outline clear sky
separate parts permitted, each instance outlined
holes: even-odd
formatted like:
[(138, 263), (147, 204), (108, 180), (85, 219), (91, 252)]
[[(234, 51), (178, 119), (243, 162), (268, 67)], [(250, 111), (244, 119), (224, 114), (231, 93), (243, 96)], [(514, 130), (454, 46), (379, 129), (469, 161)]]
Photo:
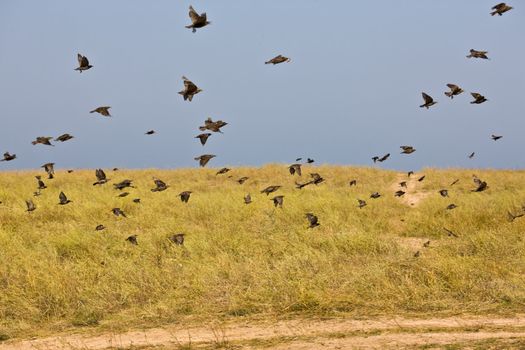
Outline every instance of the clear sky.
[[(59, 168), (92, 168), (97, 167), (158, 168), (197, 167), (193, 158), (203, 153), (216, 154), (209, 167), (257, 165), (274, 162), (291, 163), (298, 157), (312, 157), (320, 164), (372, 165), (371, 156), (393, 154), (381, 167), (399, 169), (417, 169), (423, 166), (524, 168), (525, 118), (523, 103), (525, 88), (525, 3), (515, 0), (508, 3), (516, 8), (501, 17), (488, 15), (495, 0), (410, 0), (332, 1), (310, 0), (265, 1), (95, 0), (88, 1), (54, 0), (47, 1), (1, 0), (0, 5), (0, 152), (17, 153), (17, 160), (0, 163), (0, 170), (35, 168), (46, 162), (55, 162)], [(209, 116), (229, 122), (222, 134), (214, 134), (203, 148), (196, 138), (198, 127)], [(194, 33), (183, 27), (190, 23), (187, 7), (191, 4), (199, 12), (207, 12), (211, 25)], [(204, 90), (189, 103), (176, 93), (182, 89), (183, 74)], [(56, 136), (68, 132), (76, 138), (52, 147), (30, 144), (38, 136)], [(444, 94), (447, 82), (459, 84), (467, 92), (450, 101)], [(87, 56), (94, 68), (79, 75), (77, 71), (77, 52)], [(470, 48), (489, 51), (490, 62), (465, 58)], [(422, 90), (433, 96), (439, 103), (428, 111), (420, 108)], [(292, 62), (274, 66), (263, 63), (279, 53), (291, 58)], [(89, 113), (94, 107), (111, 105), (112, 119)], [(469, 92), (480, 92), (490, 100), (482, 105), (471, 105)], [(418, 150), (410, 155), (400, 155), (399, 145), (412, 145)], [(489, 138), (492, 133), (505, 136), (496, 143)], [(157, 130), (157, 135), (143, 135), (149, 129)], [(477, 152), (473, 160), (466, 158), (472, 152)]]

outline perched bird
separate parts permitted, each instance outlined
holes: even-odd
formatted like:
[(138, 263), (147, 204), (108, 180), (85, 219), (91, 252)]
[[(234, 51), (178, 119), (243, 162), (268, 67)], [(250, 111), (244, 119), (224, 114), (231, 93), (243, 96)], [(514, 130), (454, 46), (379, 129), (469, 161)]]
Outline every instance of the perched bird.
[(54, 141), (57, 141), (64, 142), (74, 138), (75, 137), (67, 133), (66, 133), (57, 137)]
[(137, 235), (135, 234), (136, 235), (132, 235), (126, 238), (126, 242), (127, 241), (132, 244), (134, 245), (138, 245)]
[(98, 231), (104, 230), (106, 227), (104, 225), (100, 224), (96, 226), (95, 230)]
[(98, 107), (95, 109), (90, 111), (89, 113), (96, 113), (94, 112), (101, 114), (102, 116), (111, 117), (111, 115), (109, 112), (110, 106), (100, 106), (102, 107)]
[(248, 195), (244, 196), (244, 202), (245, 204), (249, 204), (252, 203), (251, 195), (250, 194), (246, 194)]
[(35, 210), (36, 208), (36, 207), (32, 200), (30, 199), (28, 200), (26, 200), (27, 212), (31, 212)]
[(41, 166), (44, 169), (48, 175), (48, 179), (53, 179), (54, 177), (54, 164), (56, 163), (46, 163)]
[(242, 185), (243, 184), (250, 178), (248, 177), (242, 177), (238, 179), (237, 182)]
[(468, 157), (469, 159), (473, 159), (475, 155), (475, 152), (472, 152)]
[(465, 57), (470, 58), (474, 58), (489, 59), (487, 55), (488, 53), (488, 51), (479, 51), (472, 49), (471, 48), (470, 53), (468, 56)]
[(46, 137), (40, 136), (35, 139), (36, 140), (31, 142), (32, 145), (41, 144), (50, 146), (54, 146), (49, 142), (54, 138), (52, 137)]
[(515, 214), (511, 213), (513, 212), (508, 211), (507, 214), (508, 214), (508, 218), (509, 222), (513, 222), (515, 219), (525, 216), (525, 213)]
[[(400, 146), (400, 147), (403, 151), (400, 153), (405, 154), (410, 154), (416, 151), (416, 149), (411, 146)], [(409, 171), (409, 178), (410, 176), (411, 175)], [(413, 172), (412, 173), (413, 175)]]
[(10, 161), (16, 159), (16, 154), (10, 154), (9, 152), (5, 152), (3, 155), (3, 159), (0, 159), (0, 161)]
[(218, 175), (224, 174), (230, 171), (232, 169), (228, 168), (224, 167), (226, 168), (222, 168), (216, 173), (216, 177)]
[(177, 233), (179, 234), (175, 234), (169, 237), (169, 241), (170, 241), (176, 245), (183, 245), (184, 243), (185, 234), (183, 233)]
[(134, 198), (132, 201), (137, 204), (140, 204), (141, 203), (141, 199), (139, 198)]
[(449, 205), (445, 208), (448, 210), (452, 210), (458, 207), (456, 206), (458, 205), (456, 205), (452, 203), (452, 204)]
[(269, 186), (259, 192), (264, 193), (267, 195), (276, 191), (282, 187), (279, 185), (271, 185), (273, 186)]
[(350, 187), (355, 186), (357, 185), (357, 181), (358, 180), (354, 179), (350, 181), (349, 184)]
[(217, 132), (222, 133), (221, 128), (227, 125), (228, 125), (228, 123), (221, 120), (214, 121), (209, 117), (204, 121), (204, 125), (199, 127), (199, 130), (202, 131), (209, 130), (213, 132)]
[(212, 134), (210, 133), (203, 133), (196, 136), (194, 137), (199, 139), (201, 144), (204, 146), (206, 144), (207, 140)]
[(284, 196), (282, 195), (278, 195), (280, 196), (276, 196), (271, 199), (273, 202), (275, 207), (279, 207), (282, 208), (283, 202), (283, 200)]
[(370, 197), (370, 198), (375, 199), (380, 198), (381, 196), (381, 194), (377, 192), (375, 192), (371, 194)]
[(429, 108), (437, 103), (438, 102), (434, 101), (432, 97), (427, 94), (423, 92), (422, 95), (422, 96), (424, 100), (424, 104), (420, 105), (421, 108), (425, 108), (429, 109)]
[(155, 178), (154, 177), (154, 182), (156, 187), (152, 189), (151, 188), (151, 192), (160, 192), (165, 190), (169, 187), (166, 183), (159, 179)]
[(113, 183), (114, 188), (118, 190), (122, 190), (125, 188), (129, 187), (134, 188), (134, 187), (132, 184), (132, 180), (126, 179), (118, 183), (114, 184)]
[(445, 95), (451, 98), (451, 99), (465, 91), (458, 86), (459, 85), (451, 84), (447, 84), (447, 87), (449, 87), (450, 91), (445, 92)]
[(193, 98), (193, 96), (204, 90), (199, 88), (191, 81), (184, 76), (183, 77), (184, 89), (179, 92), (178, 93), (183, 96), (184, 100), (184, 101), (188, 100), (191, 102)]
[(448, 190), (446, 189), (442, 189), (437, 192), (443, 197), (448, 197)]
[(119, 216), (123, 216), (123, 217), (127, 218), (126, 214), (119, 208), (113, 208), (112, 211), (114, 215), (118, 217)]
[(189, 16), (191, 20), (192, 24), (185, 26), (186, 28), (191, 29), (193, 33), (195, 33), (197, 28), (201, 28), (209, 24), (211, 24), (211, 22), (207, 21), (207, 17), (206, 13), (199, 14), (195, 11), (191, 5), (190, 4), (189, 11)]
[(286, 62), (290, 62), (292, 60), (289, 58), (285, 57), (281, 55), (279, 55), (273, 58), (268, 61), (265, 62), (265, 64), (272, 64), (274, 65)]
[(42, 182), (41, 177), (42, 176), (38, 175), (34, 177), (36, 178), (38, 187), (36, 188), (39, 190), (46, 189), (47, 187), (43, 181)]
[(79, 67), (78, 67), (73, 70), (76, 70), (82, 73), (82, 71), (87, 70), (93, 67), (94, 66), (90, 65), (88, 60), (87, 57), (84, 56), (79, 53), (78, 52), (77, 56)]
[(480, 104), (485, 102), (488, 101), (484, 96), (478, 93), (471, 93), (471, 94), (474, 99), (474, 101), (469, 102), (472, 104)]
[(487, 183), (485, 181), (481, 181), (483, 182), (479, 183), (478, 187), (475, 189), (471, 191), (473, 192), (480, 192), (485, 191), (488, 187)]
[(417, 181), (420, 182), (422, 182), (426, 177), (426, 175), (421, 176), (420, 179), (419, 177)]
[(117, 197), (118, 197), (122, 198), (127, 196), (131, 193), (127, 192), (122, 192), (124, 193), (120, 193)]
[(450, 185), (450, 186), (454, 186), (456, 184), (461, 180), (457, 179), (453, 181)]
[(307, 219), (309, 222), (309, 228), (314, 228), (320, 225), (319, 221), (317, 216), (311, 213), (306, 213), (305, 215)]
[(491, 135), (492, 140), (496, 141), (502, 138), (504, 136), (498, 135), (493, 135), (495, 134)]
[(288, 167), (289, 171), (291, 175), (297, 174), (298, 176), (302, 176), (301, 165), (302, 164), (295, 163), (297, 164), (293, 164)]
[(504, 13), (513, 9), (513, 7), (509, 6), (505, 3), (500, 3), (492, 7), (493, 12), (491, 12), (491, 16), (497, 15), (502, 16), (503, 14)]
[(444, 227), (443, 228), (443, 229), (447, 234), (449, 237), (453, 237), (458, 238), (459, 236), (457, 234), (450, 230)]
[(65, 205), (71, 202), (72, 201), (68, 199), (64, 192), (61, 191), (59, 195), (59, 205)]
[(95, 173), (97, 180), (93, 185), (101, 185), (106, 183), (110, 180), (108, 179), (107, 178), (105, 172), (104, 173), (103, 169), (96, 169)]
[(152, 135), (156, 133), (155, 130), (150, 130), (146, 132), (145, 135)]
[(198, 157), (195, 157), (194, 160), (198, 160), (201, 167), (205, 167), (208, 162), (213, 158), (216, 157), (215, 155), (205, 154)]
[(179, 194), (180, 198), (183, 203), (188, 203), (188, 202), (190, 198), (191, 193), (192, 195), (192, 191), (184, 191)]
[(358, 206), (360, 209), (367, 205), (366, 201), (359, 199), (357, 199), (358, 203)]
[(396, 191), (394, 195), (396, 196), (394, 197), (403, 197), (401, 196), (405, 195), (406, 192), (401, 190), (397, 190), (399, 191)]

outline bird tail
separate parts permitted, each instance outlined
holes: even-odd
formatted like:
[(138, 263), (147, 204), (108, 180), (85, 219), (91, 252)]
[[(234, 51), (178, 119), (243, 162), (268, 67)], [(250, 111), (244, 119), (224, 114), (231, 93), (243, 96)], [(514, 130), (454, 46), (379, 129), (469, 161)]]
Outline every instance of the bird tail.
[(97, 110), (93, 110), (88, 113), (95, 113), (96, 111)]
[(185, 26), (185, 28), (189, 29), (193, 28), (193, 25), (189, 25)]

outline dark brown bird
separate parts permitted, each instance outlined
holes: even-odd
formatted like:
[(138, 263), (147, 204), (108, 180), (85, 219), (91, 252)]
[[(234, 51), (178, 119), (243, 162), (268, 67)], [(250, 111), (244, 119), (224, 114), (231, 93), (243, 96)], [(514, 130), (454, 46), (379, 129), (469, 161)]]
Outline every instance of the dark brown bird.
[[(416, 151), (416, 149), (411, 146), (400, 146), (400, 147), (403, 151), (400, 153), (405, 154), (410, 154)], [(413, 172), (412, 173), (413, 175)]]
[(225, 174), (231, 170), (232, 169), (228, 168), (224, 167), (226, 168), (222, 168), (216, 173), (216, 177), (218, 175)]
[(57, 141), (64, 142), (74, 138), (75, 137), (67, 133), (66, 133), (57, 137), (54, 141)]
[(399, 186), (403, 188), (407, 188), (407, 182), (405, 181), (403, 181), (399, 183)]
[(475, 152), (472, 152), (468, 157), (469, 159), (473, 159), (475, 155)]
[(372, 158), (373, 162), (376, 163), (378, 161), (379, 157), (380, 156), (375, 156), (373, 157)]
[(283, 202), (283, 200), (284, 196), (282, 195), (278, 195), (280, 196), (276, 196), (271, 199), (273, 202), (275, 207), (279, 207), (282, 208)]
[(269, 186), (259, 192), (264, 193), (267, 195), (276, 191), (282, 187), (279, 185), (271, 185), (273, 186)]
[(297, 164), (293, 164), (288, 167), (289, 171), (292, 176), (296, 174), (299, 176), (302, 176), (301, 164), (295, 163)]
[(101, 169), (96, 169), (95, 173), (97, 180), (93, 185), (101, 185), (106, 183), (110, 180), (108, 179), (107, 178), (105, 172)]
[(175, 234), (169, 237), (169, 241), (170, 241), (176, 245), (182, 245), (184, 244), (185, 234), (183, 233), (177, 233), (179, 234)]
[(311, 213), (306, 213), (305, 215), (309, 222), (309, 228), (314, 228), (320, 225), (319, 221), (317, 216)]
[(237, 182), (242, 185), (243, 184), (250, 178), (248, 177), (242, 177), (238, 179)]
[(190, 4), (189, 11), (189, 16), (191, 20), (192, 24), (185, 26), (186, 28), (191, 29), (193, 33), (195, 33), (197, 28), (202, 28), (209, 24), (211, 24), (211, 22), (207, 21), (207, 17), (206, 13), (199, 14), (195, 11), (191, 5)]
[(88, 60), (87, 57), (84, 56), (79, 53), (78, 52), (77, 56), (79, 67), (78, 67), (73, 70), (76, 70), (80, 72), (87, 70), (93, 67), (94, 66), (90, 65)]
[(109, 112), (110, 106), (100, 106), (102, 107), (98, 107), (95, 109), (90, 111), (90, 113), (96, 113), (94, 112), (101, 114), (102, 116), (111, 117), (111, 115)]
[(401, 197), (407, 192), (400, 190), (399, 190), (394, 193), (395, 197)]
[(439, 194), (443, 197), (448, 197), (448, 190), (446, 189), (441, 189), (439, 192)]
[(416, 258), (420, 257), (420, 251), (416, 251), (415, 255), (414, 253), (414, 258)]
[(433, 98), (427, 94), (423, 92), (422, 95), (422, 96), (424, 100), (424, 104), (420, 105), (421, 108), (425, 108), (428, 109), (432, 106), (436, 104), (437, 104), (437, 102), (433, 100)]
[(423, 244), (424, 249), (425, 248), (428, 248), (430, 245), (431, 241), (429, 240), (427, 241)]
[(426, 177), (426, 175), (421, 176), (420, 179), (419, 177), (417, 181), (420, 182), (422, 182)]
[(95, 230), (98, 231), (104, 230), (106, 227), (104, 225), (100, 224), (96, 226)]
[(152, 135), (156, 133), (155, 130), (150, 130), (146, 132), (145, 135)]
[(390, 153), (388, 153), (378, 159), (377, 161), (379, 162), (383, 162), (387, 160), (390, 156)]
[(139, 204), (141, 203), (141, 199), (139, 198), (134, 198), (133, 201), (134, 203)]
[(472, 192), (480, 192), (485, 191), (488, 187), (487, 183), (484, 181), (482, 181), (478, 186), (476, 189), (472, 190)]
[(325, 179), (324, 178), (319, 175), (321, 174), (315, 173), (310, 173), (311, 178), (313, 179), (313, 183), (316, 185), (317, 185), (325, 181)]
[(132, 180), (126, 179), (118, 183), (114, 184), (113, 183), (114, 188), (118, 190), (122, 190), (125, 188), (129, 187), (134, 188), (134, 187), (132, 184)]
[(472, 104), (481, 104), (487, 101), (488, 101), (484, 96), (478, 93), (471, 93), (471, 94), (474, 99), (474, 101), (469, 102)]
[(492, 140), (496, 141), (502, 138), (504, 136), (498, 135), (493, 135), (495, 134), (491, 135)]
[(34, 177), (37, 179), (37, 185), (38, 185), (37, 189), (39, 190), (46, 189), (47, 187), (43, 181), (41, 180), (41, 176), (38, 175)]
[(458, 238), (459, 236), (457, 234), (450, 230), (444, 227), (443, 228), (443, 229), (447, 234), (449, 237), (453, 237)]
[(35, 210), (36, 208), (36, 207), (32, 200), (30, 199), (28, 200), (26, 200), (27, 212), (31, 212)]
[(479, 51), (472, 49), (471, 48), (470, 53), (467, 57), (466, 55), (467, 58), (472, 58), (489, 59), (487, 55), (488, 53), (488, 51)]
[(217, 132), (222, 133), (221, 128), (227, 125), (228, 125), (228, 123), (221, 120), (214, 121), (209, 117), (204, 121), (204, 125), (199, 127), (199, 130), (202, 131), (209, 130), (213, 132)]
[(247, 194), (244, 198), (244, 202), (245, 204), (249, 204), (252, 203), (251, 195), (249, 194)]
[(179, 92), (178, 93), (183, 96), (184, 100), (184, 101), (189, 100), (191, 102), (194, 96), (203, 90), (199, 88), (191, 81), (184, 76), (183, 77), (184, 89)]
[(122, 192), (124, 193), (120, 193), (117, 197), (118, 197), (122, 198), (127, 196), (131, 193), (127, 192)]
[(203, 133), (198, 135), (194, 138), (198, 138), (203, 146), (205, 145), (208, 139), (211, 135), (211, 133)]
[(192, 193), (192, 191), (184, 191), (179, 194), (180, 198), (183, 203), (188, 203), (189, 200)]
[(281, 55), (279, 55), (273, 58), (268, 61), (265, 62), (265, 64), (272, 64), (274, 65), (286, 62), (291, 62), (291, 59)]
[(126, 237), (126, 241), (127, 241), (132, 244), (134, 245), (138, 245), (137, 235), (135, 234), (136, 235), (132, 235), (127, 238)]
[(215, 155), (205, 154), (198, 157), (195, 157), (194, 160), (198, 160), (199, 162), (200, 167), (205, 167), (208, 162), (213, 158), (216, 157)]
[(72, 201), (68, 199), (64, 192), (60, 192), (59, 197), (59, 205), (65, 205), (71, 202), (73, 202)]
[(378, 192), (375, 192), (371, 194), (370, 197), (370, 198), (375, 199), (382, 197), (380, 196), (382, 195)]
[(45, 163), (45, 164), (41, 166), (45, 170), (48, 175), (48, 179), (53, 179), (54, 177), (54, 164), (56, 163)]
[(449, 87), (450, 91), (444, 92), (446, 93), (444, 94), (452, 99), (456, 96), (464, 92), (465, 91), (458, 86), (459, 85), (451, 84), (447, 84), (447, 87)]
[(5, 152), (3, 155), (3, 159), (0, 159), (0, 161), (10, 161), (16, 159), (16, 154), (10, 154), (9, 152)]
[[(409, 171), (407, 174), (407, 177), (409, 178), (415, 173), (413, 171)], [(404, 146), (405, 147), (411, 147), (409, 146)], [(400, 148), (403, 148), (403, 145), (402, 147)]]
[(308, 158), (307, 159), (306, 163), (309, 164), (314, 163), (314, 159)]
[(112, 211), (114, 215), (118, 217), (119, 216), (123, 216), (123, 217), (127, 218), (126, 214), (119, 208), (113, 208)]
[(497, 15), (502, 16), (503, 14), (504, 13), (513, 9), (513, 7), (509, 6), (505, 3), (500, 3), (492, 7), (493, 12), (491, 12), (491, 16)]
[(50, 146), (54, 146), (49, 142), (54, 138), (52, 137), (46, 137), (40, 136), (35, 139), (36, 140), (31, 142), (32, 145), (41, 144)]
[(357, 199), (358, 203), (358, 206), (360, 209), (366, 206), (367, 205), (366, 201), (359, 199)]
[(458, 205), (456, 205), (452, 203), (452, 204), (449, 205), (445, 208), (448, 210), (452, 210), (458, 207), (456, 206)]
[(72, 173), (75, 171), (73, 169), (69, 169), (68, 168), (67, 173)]
[(154, 182), (156, 187), (152, 189), (151, 188), (151, 192), (160, 192), (165, 190), (169, 187), (166, 183), (159, 179), (155, 178), (154, 177)]
[(354, 179), (350, 181), (349, 184), (350, 187), (355, 186), (357, 185), (357, 181), (358, 180)]

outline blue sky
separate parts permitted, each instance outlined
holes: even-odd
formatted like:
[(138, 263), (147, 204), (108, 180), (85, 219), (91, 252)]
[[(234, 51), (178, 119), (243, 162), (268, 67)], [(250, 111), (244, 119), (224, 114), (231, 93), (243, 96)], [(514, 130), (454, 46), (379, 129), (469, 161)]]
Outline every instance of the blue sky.
[[(372, 165), (370, 157), (391, 152), (391, 158), (380, 166), (395, 169), (417, 169), (421, 167), (474, 167), (523, 168), (524, 126), (522, 95), (525, 90), (525, 41), (525, 10), (514, 0), (515, 9), (500, 18), (488, 15), (495, 1), (475, 0), (331, 1), (309, 0), (268, 1), (142, 1), (126, 0), (81, 2), (5, 0), (0, 3), (0, 152), (17, 153), (17, 160), (0, 163), (0, 169), (36, 168), (46, 162), (55, 162), (59, 168), (125, 167), (130, 168), (170, 168), (198, 166), (193, 158), (205, 152), (218, 155), (208, 166), (260, 165), (275, 162), (290, 163), (300, 156), (313, 158), (320, 164)], [(223, 134), (214, 134), (203, 148), (196, 138), (198, 127), (208, 117), (228, 121)], [(447, 83), (457, 83), (469, 92), (481, 92), (490, 102), (472, 106), (467, 92), (451, 101), (443, 95)], [(191, 3), (198, 12), (207, 12), (211, 25), (194, 33), (183, 27), (189, 23), (188, 7)], [(204, 90), (189, 103), (176, 93), (182, 89), (183, 74)], [(76, 139), (50, 147), (29, 143), (37, 136), (56, 136), (68, 132)], [(81, 74), (75, 71), (77, 51), (87, 56), (94, 68)], [(470, 49), (489, 50), (490, 61), (470, 60), (465, 57)], [(431, 94), (439, 103), (428, 111), (420, 109), (422, 91)], [(292, 62), (274, 66), (263, 63), (279, 53), (292, 58)], [(107, 119), (88, 111), (102, 105), (110, 105), (113, 118)], [(400, 155), (399, 145), (412, 145), (418, 150), (411, 155)], [(491, 133), (504, 135), (497, 143), (490, 139)], [(157, 130), (156, 136), (143, 135), (149, 129)], [(473, 161), (466, 158), (472, 151), (477, 153)]]

